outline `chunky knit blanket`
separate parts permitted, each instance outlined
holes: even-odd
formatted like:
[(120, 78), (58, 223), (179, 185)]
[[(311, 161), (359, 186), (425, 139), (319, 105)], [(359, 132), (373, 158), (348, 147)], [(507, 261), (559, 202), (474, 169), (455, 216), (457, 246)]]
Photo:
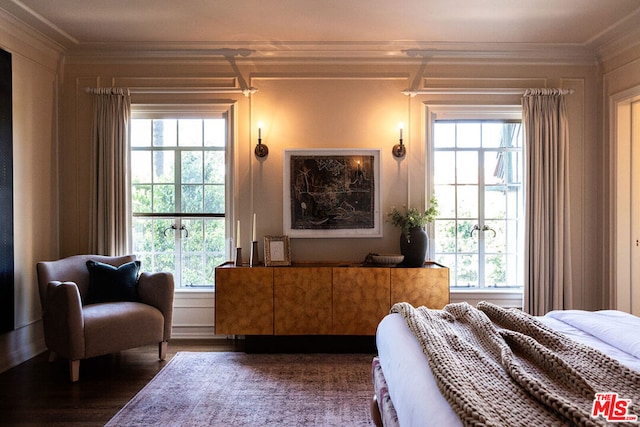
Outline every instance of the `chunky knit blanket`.
[[(620, 398), (633, 400), (627, 413), (640, 415), (640, 373), (626, 367), (595, 349), (578, 343), (553, 330), (531, 316), (518, 310), (507, 310), (483, 301), (475, 308), (466, 303), (449, 304), (442, 310), (433, 310), (423, 307), (415, 308), (406, 303), (395, 304), (391, 311), (400, 313), (420, 343), (442, 394), (466, 426), (555, 426), (564, 425), (587, 426), (608, 425), (602, 416), (593, 419), (591, 412), (596, 393), (617, 392)], [(636, 422), (615, 424), (639, 426)]]

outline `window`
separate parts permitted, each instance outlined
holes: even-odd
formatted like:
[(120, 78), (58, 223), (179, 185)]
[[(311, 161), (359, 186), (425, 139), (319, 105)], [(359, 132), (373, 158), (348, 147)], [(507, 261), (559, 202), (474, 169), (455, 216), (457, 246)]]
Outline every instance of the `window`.
[(135, 106), (131, 125), (132, 219), (132, 243), (133, 251), (151, 271), (169, 271), (173, 273), (177, 288), (213, 288), (215, 281), (215, 267), (231, 257), (226, 246), (227, 226), (226, 218), (228, 124), (227, 114), (208, 111), (186, 112), (178, 108), (172, 112), (165, 108), (136, 110)]
[(450, 267), (450, 281), (452, 289), (493, 289), (522, 288), (524, 281), (524, 253), (523, 133), (520, 120), (507, 113), (503, 119), (492, 114), (488, 119), (480, 110), (476, 115), (467, 113), (458, 118), (453, 114), (434, 114), (431, 125), (432, 187), (438, 200), (440, 215), (434, 223), (435, 261)]

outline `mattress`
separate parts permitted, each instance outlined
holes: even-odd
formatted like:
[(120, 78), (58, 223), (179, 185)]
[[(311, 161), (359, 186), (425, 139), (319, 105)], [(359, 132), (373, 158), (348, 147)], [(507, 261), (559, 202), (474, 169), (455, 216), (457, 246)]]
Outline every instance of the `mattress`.
[[(385, 317), (378, 326), (376, 338), (380, 368), (386, 381), (387, 392), (395, 410), (399, 425), (403, 427), (416, 426), (462, 426), (461, 422), (439, 391), (429, 367), (427, 359), (416, 339), (400, 314), (394, 313)], [(550, 327), (583, 344), (591, 346), (616, 359), (625, 366), (640, 372), (640, 326), (640, 318), (626, 313), (610, 310), (591, 312), (575, 310), (554, 311), (537, 318)]]

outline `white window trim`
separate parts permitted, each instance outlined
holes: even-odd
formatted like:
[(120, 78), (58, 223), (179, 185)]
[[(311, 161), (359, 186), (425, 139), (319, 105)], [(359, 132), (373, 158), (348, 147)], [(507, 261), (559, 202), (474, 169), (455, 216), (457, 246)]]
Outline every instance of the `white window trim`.
[[(225, 200), (225, 214), (226, 246), (230, 252), (232, 248), (232, 238), (235, 210), (235, 167), (236, 127), (235, 123), (237, 115), (236, 110), (237, 106), (234, 102), (206, 103), (190, 103), (186, 101), (182, 103), (163, 103), (159, 104), (149, 103), (132, 103), (131, 119), (156, 119), (166, 118), (168, 112), (174, 118), (193, 118), (212, 117), (217, 118), (224, 114), (227, 119), (228, 146), (225, 151), (226, 173), (227, 178)], [(182, 294), (186, 297), (190, 294), (193, 299), (210, 299), (214, 293), (214, 289), (202, 288), (174, 288), (174, 294)]]
[[(464, 104), (433, 104), (425, 103), (426, 155), (426, 162), (428, 173), (426, 177), (427, 194), (432, 194), (434, 186), (434, 177), (433, 173), (434, 167), (432, 151), (433, 141), (433, 123), (437, 120), (462, 120), (466, 119), (481, 120), (502, 120), (506, 119), (517, 120), (522, 120), (522, 105)], [(500, 306), (522, 308), (524, 288), (499, 289), (499, 290), (486, 288), (469, 290), (465, 289), (450, 289), (451, 303), (465, 301), (475, 306), (480, 301), (488, 300)], [(434, 255), (434, 248), (429, 248), (429, 255), (432, 259)]]

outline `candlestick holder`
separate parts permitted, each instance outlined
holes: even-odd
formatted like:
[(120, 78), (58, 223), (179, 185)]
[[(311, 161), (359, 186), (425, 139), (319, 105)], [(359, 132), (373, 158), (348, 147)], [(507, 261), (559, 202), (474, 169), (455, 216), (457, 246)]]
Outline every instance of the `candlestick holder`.
[(253, 267), (259, 265), (258, 241), (252, 241), (252, 244), (250, 256), (250, 266)]
[(240, 247), (236, 248), (236, 253), (235, 266), (239, 267), (242, 266), (242, 251)]

